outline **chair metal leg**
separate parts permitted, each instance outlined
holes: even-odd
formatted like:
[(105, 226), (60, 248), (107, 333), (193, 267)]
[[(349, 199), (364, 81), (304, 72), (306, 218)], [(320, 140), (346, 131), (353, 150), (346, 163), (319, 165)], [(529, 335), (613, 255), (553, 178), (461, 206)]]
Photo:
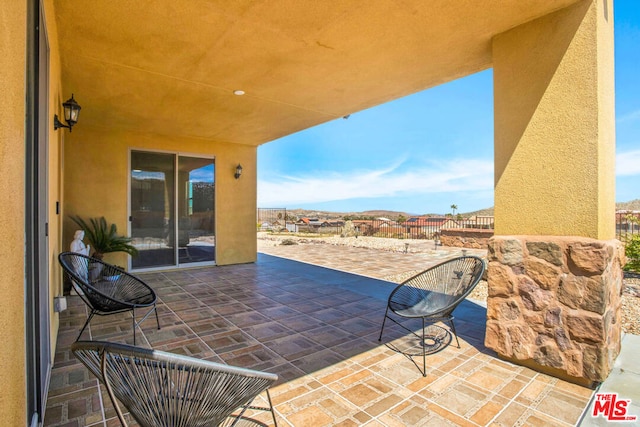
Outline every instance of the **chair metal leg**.
[(136, 322), (135, 309), (136, 308), (132, 308), (132, 314), (133, 332), (133, 336), (134, 340), (133, 344), (136, 345), (136, 327), (140, 327), (141, 323), (145, 321), (149, 316), (152, 312), (155, 312), (158, 329), (160, 329), (159, 320), (159, 319), (156, 306), (154, 304), (154, 307), (145, 314), (142, 319), (138, 322)]
[(133, 337), (133, 344), (135, 347), (136, 343), (136, 327), (135, 308), (133, 308), (132, 311)]
[(154, 309), (157, 322), (158, 330), (162, 329), (160, 327), (158, 314), (157, 309), (157, 307), (154, 303), (154, 308), (152, 309)]
[(426, 377), (426, 348), (425, 337), (426, 339), (425, 332), (425, 319), (423, 316), (422, 321), (422, 343), (421, 343), (423, 350), (423, 377)]
[(228, 426), (230, 427), (234, 427), (241, 421), (245, 411), (251, 407), (251, 404), (255, 398), (250, 400), (246, 405), (242, 406), (242, 409), (238, 415), (233, 415), (234, 419), (235, 418), (233, 422)]
[[(241, 406), (242, 409), (239, 414), (235, 415), (235, 414), (230, 416), (236, 419), (227, 427), (234, 427), (243, 420), (243, 416), (246, 410), (249, 409), (267, 411), (267, 410), (271, 412), (273, 421), (275, 427), (277, 427), (277, 422), (274, 409), (269, 391), (269, 389), (265, 390), (267, 397), (268, 407), (258, 406), (253, 406), (252, 403), (257, 396), (252, 399), (246, 404)], [(266, 424), (260, 423), (260, 425), (266, 426)], [(224, 424), (226, 427), (226, 423), (223, 423)], [(243, 423), (239, 425), (244, 425)]]
[(274, 427), (277, 427), (277, 423), (276, 419), (275, 412), (272, 402), (271, 397), (269, 391), (269, 389), (266, 389), (267, 398), (272, 415), (274, 423)]
[(387, 317), (388, 317), (388, 313), (389, 307), (387, 306), (385, 313), (384, 320), (383, 318), (383, 323), (381, 329), (381, 331), (379, 337), (379, 342), (381, 341), (383, 332)]
[(79, 334), (76, 340), (77, 341), (79, 340), (83, 332), (88, 325), (90, 321), (93, 317), (95, 315), (95, 311), (93, 310), (92, 310), (88, 317)]
[(459, 342), (456, 331), (453, 317), (452, 316), (449, 320), (449, 322), (451, 326), (452, 331), (456, 340), (458, 348), (461, 348)]

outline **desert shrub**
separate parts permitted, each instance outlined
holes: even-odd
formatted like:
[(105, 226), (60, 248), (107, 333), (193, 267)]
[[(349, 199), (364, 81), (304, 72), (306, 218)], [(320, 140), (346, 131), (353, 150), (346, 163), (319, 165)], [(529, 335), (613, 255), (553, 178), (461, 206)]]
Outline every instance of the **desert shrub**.
[(625, 254), (627, 257), (627, 263), (624, 268), (625, 270), (630, 271), (640, 272), (640, 235), (634, 235), (627, 239), (625, 243)]
[(297, 245), (298, 243), (293, 239), (284, 239), (281, 243), (281, 245)]
[(362, 234), (364, 236), (374, 236), (374, 231), (372, 227), (365, 227), (362, 231), (361, 235)]
[(351, 220), (347, 220), (342, 228), (341, 237), (349, 237), (356, 236), (357, 232), (353, 223)]

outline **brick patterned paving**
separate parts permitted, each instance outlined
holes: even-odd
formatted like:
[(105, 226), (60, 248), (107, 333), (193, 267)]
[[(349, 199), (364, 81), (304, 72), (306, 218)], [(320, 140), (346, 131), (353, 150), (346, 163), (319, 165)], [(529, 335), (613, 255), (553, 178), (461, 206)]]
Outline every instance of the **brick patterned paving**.
[[(493, 352), (484, 347), (485, 308), (467, 300), (455, 312), (461, 348), (453, 343), (427, 357), (427, 377), (421, 376), (422, 358), (405, 356), (391, 348), (410, 348), (412, 339), (396, 327), (386, 326), (382, 344), (378, 340), (385, 305), (384, 297), (394, 285), (374, 279), (409, 269), (425, 268), (439, 261), (410, 254), (390, 253), (384, 256), (363, 249), (311, 245), (308, 249), (298, 246), (277, 249), (280, 255), (317, 264), (313, 265), (261, 254), (258, 263), (139, 274), (158, 293), (161, 330), (157, 330), (153, 317), (147, 319), (137, 333), (138, 345), (275, 373), (281, 377), (272, 391), (279, 426), (421, 426), (428, 425), (489, 426), (572, 426), (578, 421), (593, 391), (497, 359)], [(115, 426), (119, 424), (105, 390), (68, 351), (86, 317), (86, 309), (78, 297), (69, 297), (69, 310), (62, 313), (44, 426)], [(81, 338), (133, 343), (130, 314), (94, 318)], [(250, 415), (268, 424), (269, 414)], [(343, 272), (350, 270), (365, 273), (368, 277)], [(344, 271), (330, 270), (319, 265), (334, 266)]]

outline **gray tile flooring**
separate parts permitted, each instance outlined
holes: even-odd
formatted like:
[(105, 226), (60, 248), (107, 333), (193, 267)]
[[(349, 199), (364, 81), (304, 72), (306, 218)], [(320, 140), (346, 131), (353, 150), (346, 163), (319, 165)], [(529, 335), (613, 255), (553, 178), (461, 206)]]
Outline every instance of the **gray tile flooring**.
[[(382, 344), (378, 340), (386, 299), (394, 284), (375, 278), (387, 275), (390, 261), (378, 258), (367, 265), (368, 277), (319, 266), (339, 258), (341, 270), (349, 267), (345, 259), (353, 259), (358, 270), (363, 254), (338, 248), (325, 248), (321, 256), (311, 253), (315, 265), (260, 253), (258, 263), (139, 274), (158, 293), (161, 329), (157, 331), (154, 318), (146, 320), (138, 332), (138, 345), (275, 373), (281, 377), (272, 391), (279, 426), (421, 426), (425, 425), (498, 426), (528, 425), (569, 426), (577, 424), (594, 391), (500, 360), (484, 346), (485, 307), (466, 300), (455, 313), (461, 348), (453, 344), (427, 358), (427, 377), (420, 375), (421, 358), (411, 358), (391, 349), (405, 346), (410, 337), (397, 328), (386, 329)], [(68, 351), (86, 317), (86, 309), (78, 297), (71, 297), (68, 310), (61, 314), (57, 348), (44, 425), (49, 426), (114, 426), (119, 424), (104, 389)], [(131, 319), (125, 314), (94, 319), (82, 338), (132, 343)], [(425, 268), (438, 260), (410, 259), (411, 254), (390, 254), (404, 256), (405, 268)], [(268, 424), (269, 417), (255, 416)], [(297, 247), (298, 258), (304, 249)]]

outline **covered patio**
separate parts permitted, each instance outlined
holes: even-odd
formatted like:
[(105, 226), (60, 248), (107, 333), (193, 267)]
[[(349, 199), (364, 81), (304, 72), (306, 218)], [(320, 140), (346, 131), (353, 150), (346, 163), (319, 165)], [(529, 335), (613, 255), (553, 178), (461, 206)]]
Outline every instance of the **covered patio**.
[[(90, 377), (68, 355), (68, 347), (86, 314), (72, 300), (71, 309), (59, 314), (53, 300), (65, 293), (57, 256), (68, 248), (77, 228), (70, 217), (104, 217), (150, 250), (172, 246), (174, 256), (166, 272), (143, 275), (160, 295), (164, 329), (145, 328), (145, 344), (277, 372), (283, 381), (275, 390), (277, 410), (284, 425), (415, 424), (437, 417), (479, 424), (500, 420), (559, 425), (574, 423), (586, 401), (574, 406), (564, 400), (586, 391), (493, 358), (493, 351), (510, 360), (586, 384), (602, 381), (610, 374), (622, 343), (619, 318), (623, 259), (621, 243), (615, 240), (615, 98), (612, 0), (511, 0), (504, 2), (372, 2), (364, 9), (360, 2), (236, 1), (77, 2), (58, 0), (7, 1), (0, 18), (0, 54), (5, 60), (3, 71), (0, 207), (1, 268), (4, 274), (0, 315), (0, 380), (5, 389), (0, 417), (5, 425), (38, 427), (46, 417), (48, 425), (94, 425), (114, 420)], [(431, 370), (423, 380), (412, 362), (376, 341), (387, 283), (261, 256), (256, 265), (257, 148), (264, 143), (490, 68), (494, 77), (494, 176), (495, 234), (487, 249), (493, 258), (488, 272), (489, 310), (467, 304), (459, 315), (464, 345), (460, 351), (450, 347), (431, 357)], [(198, 271), (188, 261), (206, 262), (186, 253), (179, 236), (193, 228), (200, 243), (215, 244), (215, 252)], [(130, 338), (128, 318), (93, 323), (90, 337), (117, 341)], [(82, 115), (73, 129), (58, 128), (65, 100), (72, 98), (82, 105)], [(163, 198), (136, 197), (141, 187), (158, 189)], [(207, 204), (191, 203), (196, 187), (209, 197)], [(135, 233), (139, 218), (152, 219), (145, 234)], [(135, 269), (123, 253), (106, 260)], [(140, 153), (157, 161), (152, 168), (134, 161)], [(207, 168), (205, 181), (191, 180), (195, 170)], [(368, 260), (358, 259), (352, 267), (376, 269)], [(154, 185), (162, 178), (171, 185)]]
[[(498, 359), (493, 351), (484, 347), (486, 310), (481, 303), (466, 300), (455, 313), (461, 348), (453, 344), (427, 357), (427, 376), (423, 377), (411, 359), (389, 348), (388, 343), (407, 348), (409, 337), (397, 330), (386, 330), (381, 344), (378, 338), (387, 295), (394, 285), (374, 277), (387, 275), (391, 266), (406, 270), (408, 265), (426, 267), (458, 252), (424, 259), (410, 254), (390, 253), (378, 258), (366, 257), (362, 249), (323, 245), (321, 260), (315, 252), (310, 255), (318, 264), (330, 265), (333, 259), (338, 270), (261, 253), (256, 263), (140, 274), (158, 293), (161, 330), (156, 329), (154, 320), (149, 318), (138, 335), (139, 345), (278, 374), (280, 378), (272, 392), (278, 423), (282, 426), (325, 426), (494, 425), (576, 425), (594, 391)], [(61, 314), (57, 348), (48, 397), (45, 426), (106, 426), (119, 425), (105, 390), (71, 354), (69, 348), (86, 317), (86, 306), (76, 297), (70, 299), (70, 308)], [(130, 317), (95, 318), (83, 338), (132, 343)], [(362, 269), (362, 260), (366, 261), (368, 277), (348, 272), (350, 260), (353, 270)], [(263, 414), (256, 418), (268, 424), (270, 415)]]

